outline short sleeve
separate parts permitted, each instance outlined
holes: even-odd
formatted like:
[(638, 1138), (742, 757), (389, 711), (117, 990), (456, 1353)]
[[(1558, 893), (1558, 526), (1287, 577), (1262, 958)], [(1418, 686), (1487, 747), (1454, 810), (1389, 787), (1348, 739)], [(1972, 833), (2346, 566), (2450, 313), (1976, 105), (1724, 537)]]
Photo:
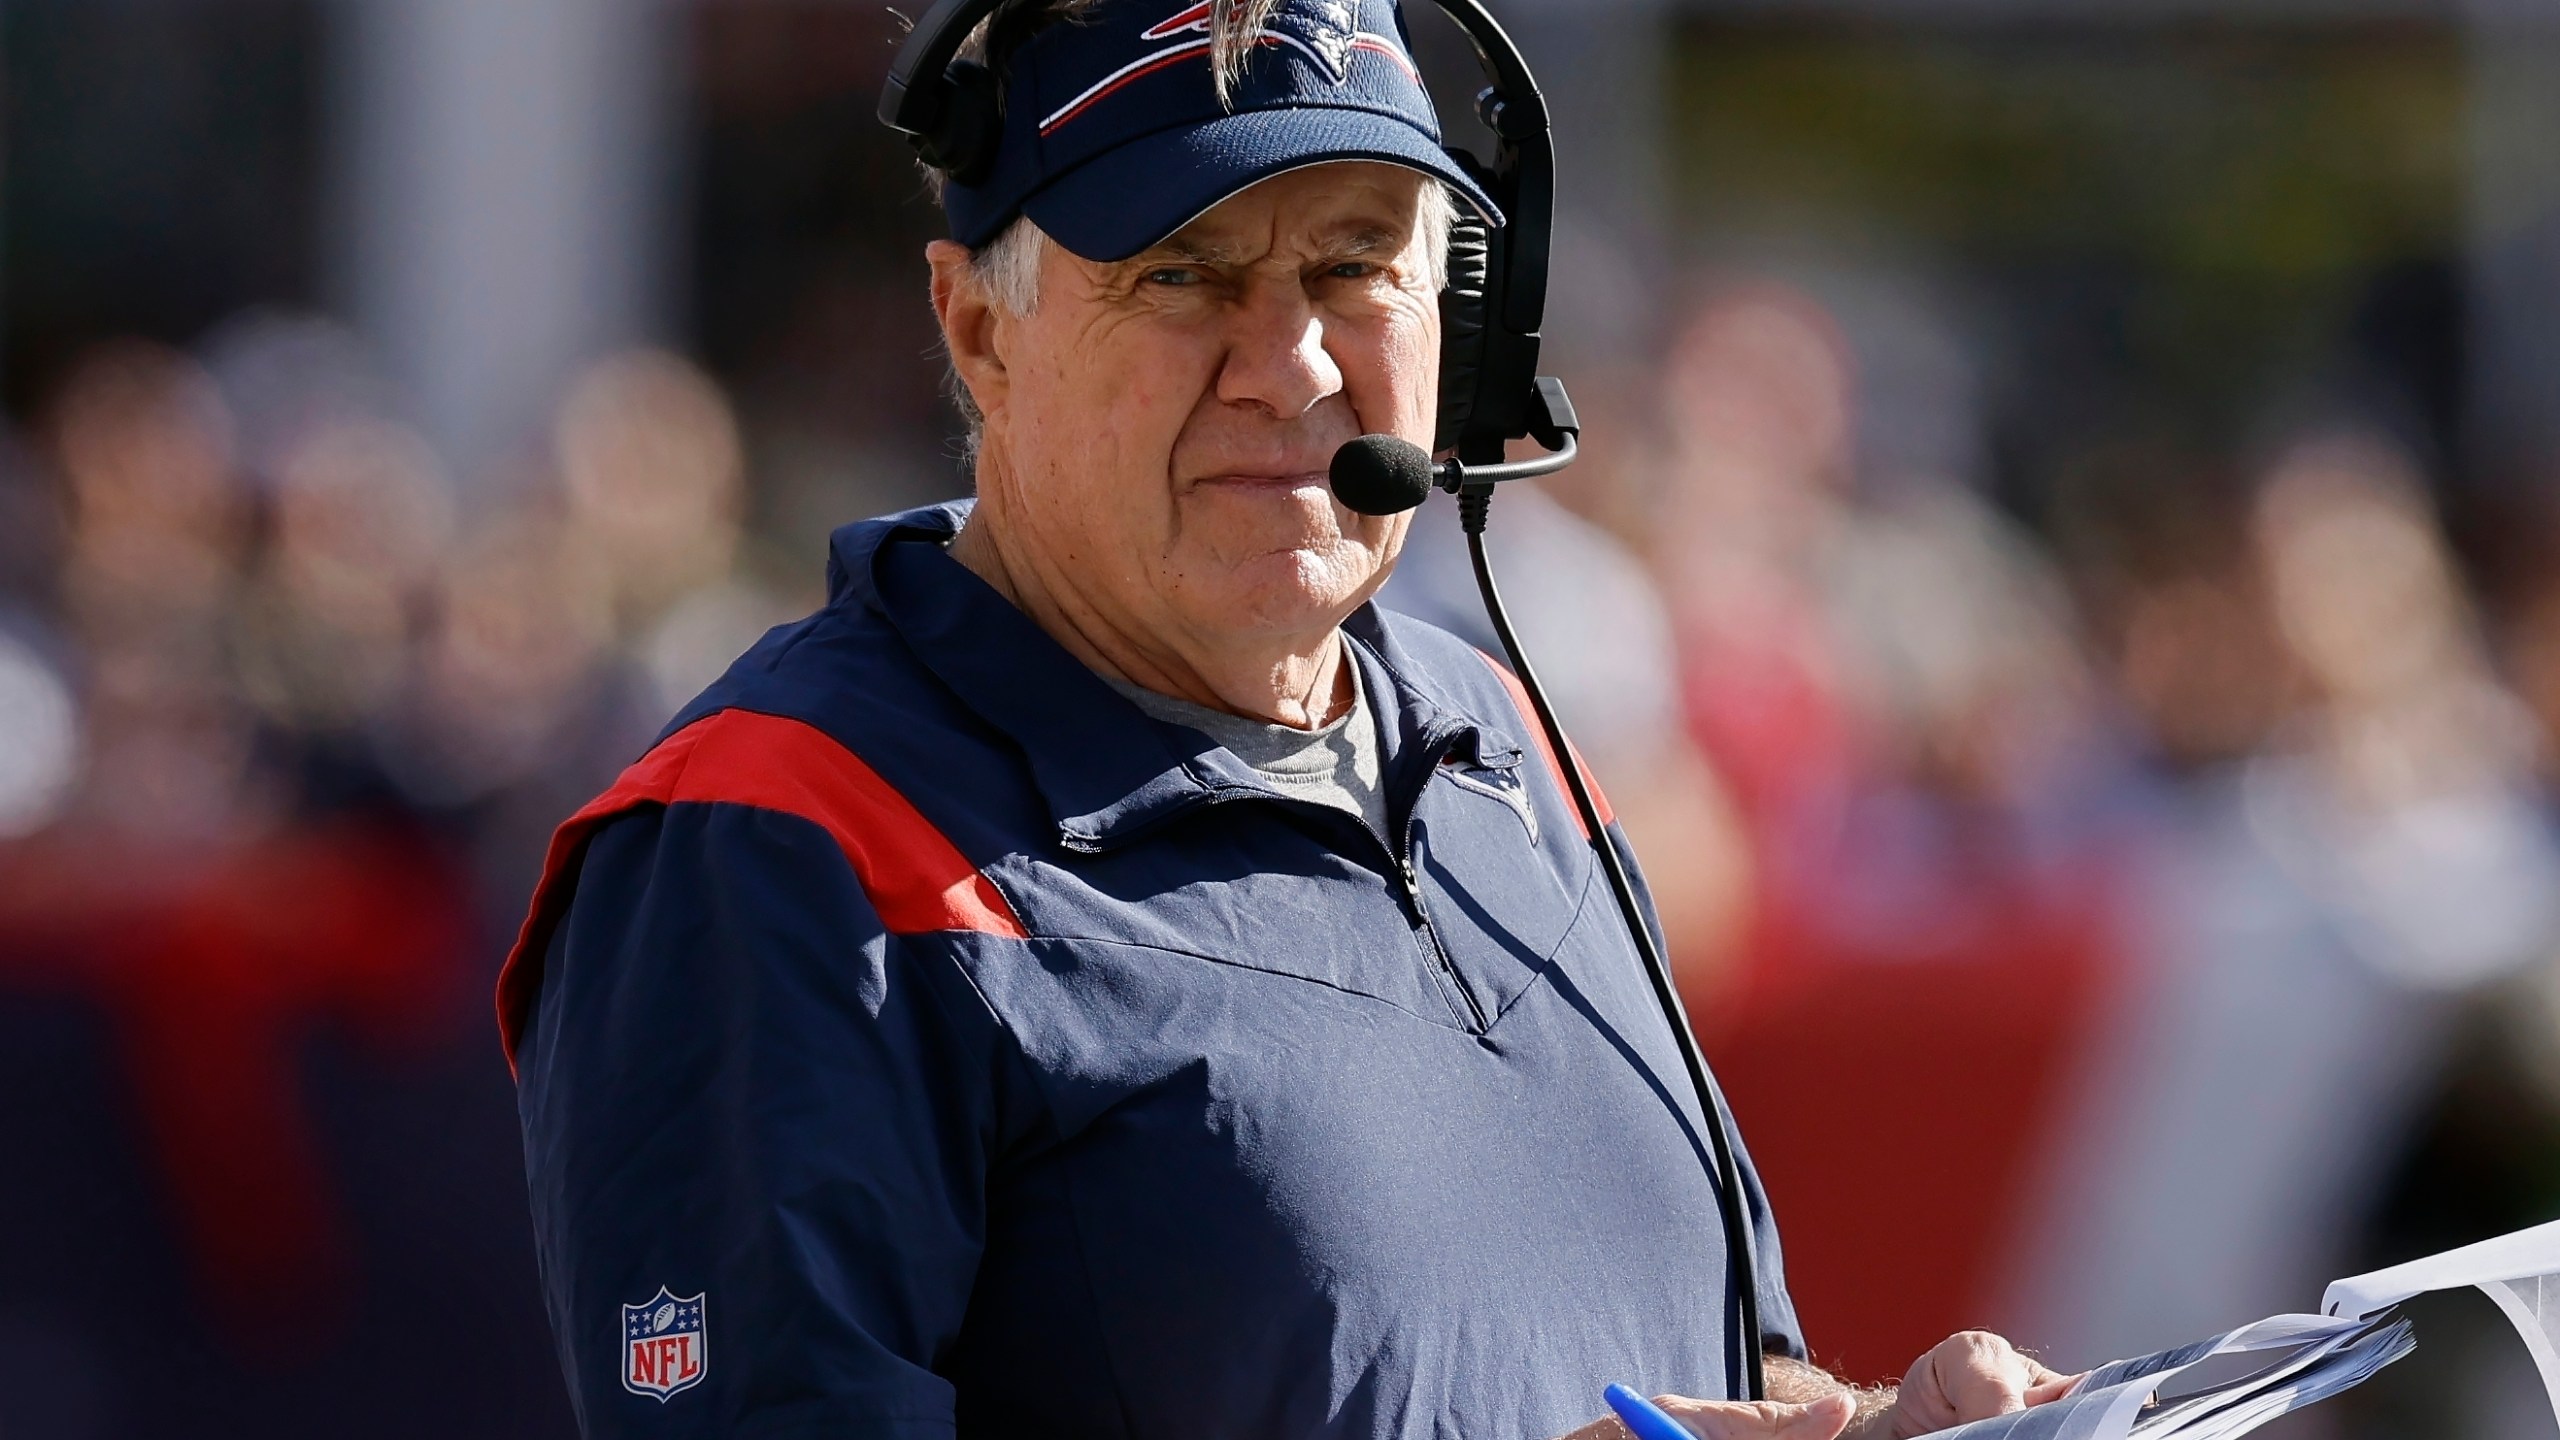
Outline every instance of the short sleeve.
[(954, 1391), (933, 1367), (960, 1329), (983, 1245), (987, 1161), (996, 1127), (997, 1029), (955, 965), (928, 943), (887, 934), (834, 838), (817, 824), (785, 813), (720, 802), (643, 807), (605, 825), (588, 844), (565, 917), (550, 937), (533, 1022), (520, 1050), (520, 1103), (537, 1246), (550, 1314), (582, 1430), (587, 1437), (949, 1435)]

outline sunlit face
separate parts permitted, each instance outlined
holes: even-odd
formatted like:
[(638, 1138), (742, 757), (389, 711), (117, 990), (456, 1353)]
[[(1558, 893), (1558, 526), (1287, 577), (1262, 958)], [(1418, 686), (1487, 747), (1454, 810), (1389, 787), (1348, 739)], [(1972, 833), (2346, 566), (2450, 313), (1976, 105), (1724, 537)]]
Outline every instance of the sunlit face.
[(1033, 313), (999, 320), (993, 346), (1002, 362), (1001, 384), (973, 387), (987, 415), (986, 450), (1002, 462), (982, 470), (982, 485), (1008, 489), (983, 500), (1045, 568), (1066, 573), (1122, 626), (1208, 643), (1245, 633), (1296, 634), (1335, 626), (1381, 584), (1403, 537), (1407, 517), (1360, 517), (1336, 503), (1326, 479), (1335, 449), (1364, 433), (1387, 432), (1427, 447), (1432, 437), (1439, 330), (1432, 269), (1418, 222), (1425, 179), (1403, 167), (1339, 161), (1288, 173), (1236, 194), (1153, 249), (1123, 263), (1095, 264), (1050, 245)]

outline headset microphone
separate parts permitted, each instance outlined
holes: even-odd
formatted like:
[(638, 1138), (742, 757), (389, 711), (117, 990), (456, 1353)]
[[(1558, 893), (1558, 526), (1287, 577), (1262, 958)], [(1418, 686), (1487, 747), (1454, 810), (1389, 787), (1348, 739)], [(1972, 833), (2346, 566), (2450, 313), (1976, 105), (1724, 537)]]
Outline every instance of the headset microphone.
[(1577, 459), (1579, 423), (1560, 380), (1542, 375), (1535, 382), (1536, 415), (1529, 432), (1547, 446), (1549, 454), (1525, 461), (1470, 464), (1455, 458), (1435, 464), (1417, 444), (1384, 433), (1366, 435), (1339, 447), (1328, 468), (1336, 499), (1354, 512), (1375, 516), (1395, 514), (1420, 506), (1435, 486), (1461, 498), (1461, 518), (1471, 536), (1480, 534), (1491, 486), (1500, 482), (1541, 477), (1561, 471)]
[(1337, 501), (1356, 513), (1373, 516), (1396, 514), (1419, 507), (1428, 496), (1434, 480), (1432, 461), (1420, 447), (1393, 436), (1374, 433), (1349, 442), (1339, 448), (1330, 462), (1329, 477)]
[(1460, 497), (1462, 519), (1471, 535), (1481, 534), (1485, 504), (1469, 505), (1470, 500), (1486, 500), (1492, 484), (1553, 474), (1569, 466), (1578, 456), (1578, 435), (1568, 429), (1553, 453), (1527, 461), (1470, 466), (1454, 459), (1435, 465), (1419, 447), (1392, 435), (1376, 434), (1361, 437), (1339, 448), (1329, 466), (1329, 478), (1337, 500), (1356, 513), (1378, 516), (1400, 513), (1420, 506), (1435, 486)]

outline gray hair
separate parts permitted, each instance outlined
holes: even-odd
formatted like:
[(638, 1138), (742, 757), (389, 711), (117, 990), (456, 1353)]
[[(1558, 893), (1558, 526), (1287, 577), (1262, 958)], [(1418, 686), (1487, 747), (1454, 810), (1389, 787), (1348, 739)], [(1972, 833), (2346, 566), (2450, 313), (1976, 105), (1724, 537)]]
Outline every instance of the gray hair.
[[(1043, 255), (1051, 241), (1028, 216), (1020, 216), (991, 242), (971, 253), (970, 273), (990, 302), (1003, 313), (1018, 317), (1031, 314), (1038, 304)], [(1433, 181), (1421, 188), (1415, 229), (1425, 245), (1430, 285), (1435, 293), (1446, 285), (1449, 237), (1456, 221), (1456, 198), (1445, 183)]]
[[(1052, 241), (1028, 216), (1019, 216), (992, 241), (970, 253), (970, 277), (992, 306), (1002, 313), (1014, 317), (1028, 316), (1038, 307), (1043, 259)], [(1424, 244), (1431, 289), (1436, 293), (1446, 285), (1449, 241), (1457, 216), (1457, 199), (1446, 184), (1435, 180), (1423, 185), (1418, 204), (1417, 231)], [(974, 465), (985, 422), (955, 367), (946, 375), (946, 388), (965, 423), (962, 458)]]

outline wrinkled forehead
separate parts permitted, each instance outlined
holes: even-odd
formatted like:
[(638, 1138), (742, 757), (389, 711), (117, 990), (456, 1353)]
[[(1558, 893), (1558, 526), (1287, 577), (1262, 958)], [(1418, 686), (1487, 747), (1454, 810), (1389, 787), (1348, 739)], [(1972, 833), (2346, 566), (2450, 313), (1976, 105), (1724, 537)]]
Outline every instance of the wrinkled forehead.
[(1311, 253), (1397, 253), (1420, 229), (1428, 177), (1400, 165), (1364, 160), (1336, 160), (1301, 167), (1263, 180), (1223, 199), (1182, 226), (1140, 256), (1171, 256), (1208, 263), (1246, 264), (1265, 255)]

